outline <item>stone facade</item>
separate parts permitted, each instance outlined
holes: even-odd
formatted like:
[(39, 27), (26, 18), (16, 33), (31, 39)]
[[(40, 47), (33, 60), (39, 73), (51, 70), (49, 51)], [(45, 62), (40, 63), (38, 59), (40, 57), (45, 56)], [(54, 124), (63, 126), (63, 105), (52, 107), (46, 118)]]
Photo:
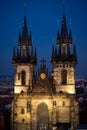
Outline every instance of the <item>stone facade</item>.
[(15, 98), (12, 105), (13, 105), (12, 108), (12, 126), (14, 130), (26, 130), (30, 129), (31, 130), (42, 129), (42, 127), (47, 127), (44, 129), (48, 129), (53, 130), (53, 126), (57, 124), (57, 123), (62, 124), (69, 124), (70, 130), (75, 130), (77, 126), (78, 122), (78, 104), (75, 99), (75, 95), (61, 94), (26, 94), (18, 94), (20, 95), (15, 95)]
[(77, 63), (76, 53), (75, 46), (72, 54), (71, 55), (70, 48), (72, 44), (72, 40), (71, 31), (68, 37), (67, 31), (66, 22), (65, 16), (63, 14), (63, 20), (62, 24), (61, 35), (58, 33), (57, 43), (59, 46), (59, 52), (53, 48), (52, 52), (52, 56), (51, 58), (53, 67), (53, 71), (51, 75), (49, 75), (46, 66), (44, 58), (43, 60), (37, 75), (36, 70), (35, 72), (35, 67), (37, 63), (36, 51), (33, 51), (32, 44), (31, 34), (30, 32), (30, 37), (28, 38), (27, 26), (26, 21), (26, 16), (24, 16), (24, 24), (23, 28), (22, 37), (19, 33), (19, 38), (18, 42), (19, 50), (13, 52), (13, 62), (15, 71), (14, 76), (14, 98), (12, 103), (11, 116), (11, 126), (12, 130), (64, 130), (68, 130), (68, 128), (71, 130), (76, 130), (76, 128), (78, 124), (78, 118), (79, 120), (78, 113), (78, 108), (79, 108), (77, 100), (76, 102), (75, 81), (75, 67)]

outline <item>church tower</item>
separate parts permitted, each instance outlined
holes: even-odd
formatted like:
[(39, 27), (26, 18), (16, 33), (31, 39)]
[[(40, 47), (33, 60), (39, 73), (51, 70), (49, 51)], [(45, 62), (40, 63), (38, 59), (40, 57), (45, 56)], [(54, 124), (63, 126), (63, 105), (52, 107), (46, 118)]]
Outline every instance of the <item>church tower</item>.
[(14, 90), (15, 94), (26, 92), (27, 92), (28, 88), (29, 90), (28, 86), (30, 86), (30, 90), (32, 90), (32, 78), (33, 72), (35, 68), (37, 60), (36, 57), (36, 49), (33, 53), (32, 39), (31, 32), (31, 30), (28, 36), (28, 30), (27, 25), (26, 16), (24, 16), (24, 21), (22, 31), (22, 36), (20, 32), (19, 33), (18, 42), (18, 46), (16, 50), (14, 47), (13, 56), (13, 61), (12, 59), (13, 63), (15, 72), (14, 77)]
[[(36, 64), (37, 64), (36, 49), (33, 49), (32, 43), (32, 39), (31, 30), (28, 35), (28, 29), (27, 24), (26, 17), (24, 14), (24, 21), (22, 31), (22, 33), (19, 32), (18, 42), (18, 46), (16, 50), (14, 46), (13, 55), (13, 57), (12, 62), (14, 66), (14, 99), (12, 105), (12, 130), (19, 130), (21, 129), (21, 125), (23, 128), (26, 128), (26, 126), (29, 130), (29, 115), (25, 114), (28, 110), (28, 103), (26, 99), (27, 97), (27, 93), (31, 91), (32, 91), (33, 77)], [(22, 123), (23, 123), (26, 122), (26, 125), (23, 124), (23, 127), (21, 124)]]
[[(44, 58), (40, 61), (42, 62), (38, 70), (38, 72), (37, 73), (35, 69), (37, 62), (36, 49), (33, 49), (31, 31), (28, 35), (28, 30), (27, 25), (26, 16), (24, 16), (24, 22), (22, 30), (22, 33), (19, 32), (18, 45), (17, 49), (14, 48), (12, 61), (14, 66), (14, 98), (12, 103), (11, 116), (11, 130), (76, 130), (78, 123), (78, 103), (76, 99), (75, 84), (75, 69), (77, 62), (76, 49), (74, 44), (74, 47), (73, 45), (72, 38), (72, 34), (71, 29), (68, 33), (68, 31), (65, 14), (64, 15), (63, 13), (61, 30), (58, 30), (57, 39), (57, 46), (52, 48), (52, 53), (51, 62), (53, 66), (52, 74), (49, 74), (46, 65), (46, 61)], [(73, 52), (71, 50), (72, 45), (73, 47)]]
[(56, 46), (54, 50), (54, 46), (52, 52), (52, 62), (54, 69), (53, 78), (54, 76), (54, 83), (56, 86), (56, 91), (58, 92), (62, 92), (71, 94), (75, 94), (75, 67), (77, 63), (77, 58), (75, 45), (74, 44), (73, 52), (71, 52), (72, 42), (72, 33), (70, 28), (69, 33), (68, 32), (67, 26), (66, 23), (66, 19), (65, 14), (63, 14), (62, 21), (61, 31), (58, 30), (57, 39), (57, 48)]
[(58, 95), (59, 99), (57, 103), (58, 103), (58, 125), (59, 123), (64, 124), (68, 123), (70, 124), (69, 128), (71, 129), (69, 130), (76, 130), (76, 129), (78, 122), (78, 102), (76, 100), (75, 82), (75, 69), (77, 62), (76, 48), (74, 44), (73, 51), (74, 52), (71, 52), (72, 42), (72, 35), (71, 28), (68, 33), (68, 30), (66, 20), (65, 14), (63, 12), (62, 23), (61, 30), (58, 30), (57, 37), (57, 43), (56, 41), (57, 47), (56, 45), (55, 49), (53, 45), (52, 51), (52, 55), (51, 60), (53, 67), (53, 74), (52, 72), (53, 78), (53, 83), (55, 87), (55, 90)]

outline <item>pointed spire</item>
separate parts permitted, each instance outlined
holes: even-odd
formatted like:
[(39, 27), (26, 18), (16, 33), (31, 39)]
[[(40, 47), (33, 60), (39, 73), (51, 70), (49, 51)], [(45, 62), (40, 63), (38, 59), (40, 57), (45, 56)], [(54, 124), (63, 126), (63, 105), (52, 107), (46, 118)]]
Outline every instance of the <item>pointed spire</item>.
[(18, 42), (19, 47), (21, 44), (21, 35), (19, 30)]
[(52, 47), (52, 51), (51, 62), (53, 62), (55, 58), (55, 56), (54, 45)]
[(65, 42), (68, 36), (68, 34), (66, 22), (66, 18), (64, 13), (63, 12), (62, 25), (61, 30), (61, 34), (62, 42)]
[(57, 47), (53, 48), (55, 47), (53, 45), (52, 50), (51, 62), (56, 62), (57, 61), (58, 53)]
[(69, 33), (69, 44), (72, 44), (72, 33), (70, 28)]
[(58, 29), (57, 36), (57, 45), (61, 43), (61, 39), (59, 30)]
[(32, 45), (31, 51), (31, 55), (33, 58), (33, 47)]
[(74, 60), (77, 64), (77, 57), (76, 50), (76, 46), (74, 44), (73, 52)]
[(37, 76), (39, 76), (40, 72), (40, 68), (38, 68)]
[(57, 47), (55, 47), (55, 59), (57, 56)]
[(36, 65), (37, 63), (37, 58), (36, 47), (35, 49), (34, 56), (34, 61)]
[(28, 29), (27, 24), (26, 15), (24, 12), (24, 18), (22, 30), (22, 32), (21, 34), (19, 30), (18, 43), (18, 48), (15, 53), (15, 48), (14, 51), (13, 58), (15, 58), (15, 60), (13, 60), (17, 63), (21, 63), (20, 62), (22, 63), (27, 62), (25, 63), (30, 63), (34, 65), (36, 65), (37, 60), (36, 51), (36, 49), (34, 53), (33, 48), (33, 46), (31, 49), (32, 43), (32, 37), (31, 30), (28, 36)]
[(22, 31), (22, 40), (23, 44), (26, 44), (28, 41), (28, 30), (27, 26), (26, 15), (24, 15), (24, 21)]
[(19, 48), (17, 46), (17, 58), (19, 58)]
[(58, 52), (58, 56), (61, 56), (61, 46), (59, 46)]
[(32, 45), (32, 34), (30, 30), (29, 40), (29, 44), (28, 42), (30, 48)]
[(34, 53), (35, 58), (37, 58), (36, 47), (35, 48), (35, 55)]

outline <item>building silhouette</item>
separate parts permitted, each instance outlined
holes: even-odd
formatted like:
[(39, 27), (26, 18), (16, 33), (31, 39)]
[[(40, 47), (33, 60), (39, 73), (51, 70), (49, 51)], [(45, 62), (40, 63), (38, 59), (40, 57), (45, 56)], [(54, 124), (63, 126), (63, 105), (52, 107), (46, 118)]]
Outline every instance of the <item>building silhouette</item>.
[(56, 46), (52, 46), (52, 56), (50, 57), (53, 68), (52, 72), (49, 76), (48, 70), (46, 66), (46, 62), (44, 58), (42, 58), (41, 62), (42, 62), (37, 74), (36, 70), (37, 62), (36, 48), (33, 48), (32, 41), (32, 35), (31, 30), (28, 34), (26, 15), (24, 15), (24, 22), (22, 30), (22, 33), (19, 32), (18, 45), (17, 49), (14, 48), (13, 53), (13, 57), (12, 61), (14, 66), (14, 98), (12, 102), (11, 117), (11, 129), (14, 130), (57, 130), (55, 129), (62, 130), (68, 130), (68, 128), (71, 130), (76, 130), (79, 120), (78, 122), (79, 116), (78, 118), (79, 107), (78, 103), (76, 99), (75, 82), (75, 67), (77, 63), (77, 58), (75, 45), (74, 44), (73, 51), (74, 52), (71, 52), (72, 42), (72, 33), (70, 29), (68, 32), (65, 13), (63, 13), (61, 30), (58, 30)]

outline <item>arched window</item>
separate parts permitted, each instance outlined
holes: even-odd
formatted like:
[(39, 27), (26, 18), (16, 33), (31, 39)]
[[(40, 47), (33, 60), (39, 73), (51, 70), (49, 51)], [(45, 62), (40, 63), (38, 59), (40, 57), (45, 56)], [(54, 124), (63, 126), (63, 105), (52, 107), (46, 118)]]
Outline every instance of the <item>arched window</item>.
[(26, 75), (25, 71), (22, 71), (21, 74), (21, 79), (22, 85), (25, 85), (26, 83)]
[(67, 71), (66, 70), (62, 70), (61, 75), (62, 84), (67, 84)]

